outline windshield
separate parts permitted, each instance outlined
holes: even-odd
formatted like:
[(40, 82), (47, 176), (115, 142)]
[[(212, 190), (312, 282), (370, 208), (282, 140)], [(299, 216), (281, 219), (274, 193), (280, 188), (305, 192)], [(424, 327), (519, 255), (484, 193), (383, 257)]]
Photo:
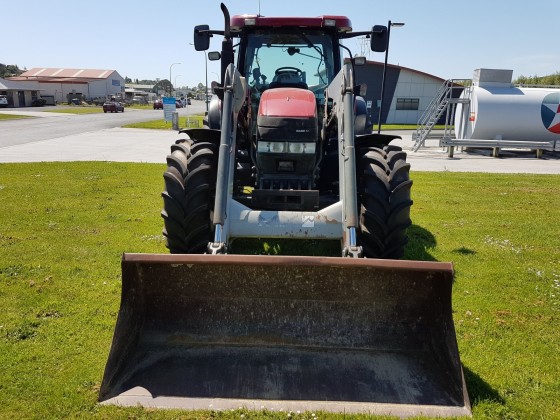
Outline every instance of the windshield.
[(245, 61), (243, 69), (251, 88), (267, 88), (287, 86), (307, 88), (318, 92), (326, 87), (334, 77), (332, 38), (323, 32), (316, 31), (288, 30), (269, 31), (258, 30), (248, 35)]

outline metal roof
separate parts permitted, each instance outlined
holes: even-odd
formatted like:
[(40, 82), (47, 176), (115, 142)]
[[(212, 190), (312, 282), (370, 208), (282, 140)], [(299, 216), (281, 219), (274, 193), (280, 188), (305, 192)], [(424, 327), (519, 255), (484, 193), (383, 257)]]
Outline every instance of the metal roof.
[(37, 67), (26, 71), (19, 76), (21, 78), (32, 78), (73, 79), (106, 79), (110, 77), (112, 73), (116, 72), (116, 70), (98, 69), (83, 69), (61, 68), (43, 68)]

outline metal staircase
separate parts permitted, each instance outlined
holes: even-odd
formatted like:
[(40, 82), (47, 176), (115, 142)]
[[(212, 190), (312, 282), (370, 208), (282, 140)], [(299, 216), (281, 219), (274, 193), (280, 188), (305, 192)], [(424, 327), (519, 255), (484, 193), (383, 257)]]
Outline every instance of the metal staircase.
[(467, 103), (471, 100), (469, 95), (458, 98), (463, 90), (469, 88), (472, 84), (472, 79), (448, 79), (443, 83), (418, 122), (416, 131), (412, 136), (414, 143), (412, 150), (417, 152), (424, 144), (426, 139), (430, 133), (434, 126), (444, 113), (446, 113), (445, 130), (444, 137), (451, 137), (451, 133), (453, 125), (453, 121), (455, 110), (457, 103)]

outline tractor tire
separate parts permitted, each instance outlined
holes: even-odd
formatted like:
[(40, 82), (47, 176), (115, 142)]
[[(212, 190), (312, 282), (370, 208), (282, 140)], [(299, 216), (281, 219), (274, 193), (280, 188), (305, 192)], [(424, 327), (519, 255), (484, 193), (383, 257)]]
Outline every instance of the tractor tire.
[(206, 142), (195, 142), (189, 139), (177, 141), (171, 148), (172, 152), (167, 158), (167, 168), (164, 174), (165, 189), (162, 194), (164, 207), (161, 213), (164, 220), (164, 227), (163, 234), (166, 239), (166, 245), (171, 253), (205, 253), (209, 242), (213, 240), (213, 228), (212, 222), (215, 192), (217, 164), (217, 149), (214, 144)]
[(406, 154), (399, 146), (389, 145), (382, 148), (371, 147), (361, 151), (361, 158), (358, 164), (358, 193), (360, 224), (359, 235), (358, 239), (363, 249), (364, 256), (370, 258), (395, 259), (401, 258), (404, 254), (404, 248), (408, 241), (406, 230), (411, 225), (410, 208), (413, 202), (410, 198), (412, 182), (409, 177), (410, 165), (406, 163)]

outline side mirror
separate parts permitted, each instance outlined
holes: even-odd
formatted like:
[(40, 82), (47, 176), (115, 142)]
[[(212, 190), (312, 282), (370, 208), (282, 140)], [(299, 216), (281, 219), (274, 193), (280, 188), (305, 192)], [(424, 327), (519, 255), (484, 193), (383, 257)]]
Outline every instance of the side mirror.
[(196, 51), (205, 51), (209, 49), (210, 43), (210, 38), (209, 25), (199, 25), (194, 27), (194, 43)]
[(208, 52), (207, 56), (209, 61), (216, 61), (220, 60), (221, 56), (220, 52), (216, 51), (211, 51), (213, 52)]
[(388, 38), (388, 31), (386, 26), (380, 25), (375, 25), (372, 29), (370, 42), (371, 50), (377, 52), (385, 52), (387, 48)]

